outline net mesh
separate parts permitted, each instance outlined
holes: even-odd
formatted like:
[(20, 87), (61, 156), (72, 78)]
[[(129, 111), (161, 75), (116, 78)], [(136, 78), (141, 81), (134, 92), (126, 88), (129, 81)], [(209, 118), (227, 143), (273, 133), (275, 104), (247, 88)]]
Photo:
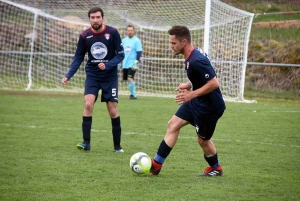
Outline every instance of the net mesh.
[[(136, 28), (136, 35), (141, 39), (143, 46), (143, 52), (141, 65), (136, 75), (135, 79), (139, 95), (170, 96), (174, 95), (174, 89), (181, 83), (187, 81), (182, 56), (174, 56), (169, 46), (169, 37), (167, 30), (173, 25), (186, 25), (191, 29), (193, 45), (203, 48), (205, 21), (205, 0), (177, 0), (159, 1), (145, 0), (141, 1), (125, 0), (112, 0), (108, 1), (102, 0), (75, 0), (71, 1), (61, 0), (16, 0), (12, 1), (0, 0), (1, 17), (0, 38), (0, 83), (2, 89), (19, 89), (73, 91), (83, 92), (85, 74), (84, 69), (85, 61), (66, 87), (61, 84), (61, 79), (67, 71), (75, 52), (79, 34), (89, 27), (87, 12), (91, 7), (98, 6), (104, 9), (104, 23), (118, 28), (120, 34), (122, 38), (126, 36), (125, 29), (128, 24), (133, 24)], [(225, 98), (235, 100), (243, 100), (243, 93), (248, 39), (253, 15), (229, 6), (216, 0), (212, 0), (210, 13), (209, 44), (208, 53), (221, 84), (221, 89)], [(128, 90), (127, 82), (122, 80), (122, 74), (119, 70), (119, 77), (120, 83), (119, 87), (120, 93), (127, 94)]]

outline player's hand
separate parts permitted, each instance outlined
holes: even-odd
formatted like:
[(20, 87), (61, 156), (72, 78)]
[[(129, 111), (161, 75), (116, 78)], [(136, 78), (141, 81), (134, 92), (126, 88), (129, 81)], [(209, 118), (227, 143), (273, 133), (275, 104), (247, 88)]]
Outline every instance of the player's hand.
[(99, 63), (98, 66), (101, 70), (105, 70), (106, 68), (106, 67), (104, 63)]
[(179, 84), (179, 85), (176, 89), (176, 91), (180, 92), (186, 89), (186, 90), (190, 90), (191, 88), (191, 87), (190, 83), (183, 83)]
[(64, 77), (63, 79), (62, 77), (62, 84), (65, 84), (65, 86), (68, 82), (68, 78)]
[(137, 60), (136, 59), (132, 67), (130, 68), (134, 71), (137, 70), (139, 66), (139, 61)]
[(182, 89), (184, 90), (179, 90), (179, 94), (177, 94), (175, 98), (175, 102), (176, 102), (180, 105), (189, 101), (193, 98), (192, 93), (186, 89)]

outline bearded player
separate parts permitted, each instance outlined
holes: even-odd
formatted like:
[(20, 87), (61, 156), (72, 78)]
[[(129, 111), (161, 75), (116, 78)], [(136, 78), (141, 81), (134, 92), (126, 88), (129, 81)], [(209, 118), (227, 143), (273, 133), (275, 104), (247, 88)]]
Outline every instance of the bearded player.
[(121, 124), (117, 106), (118, 102), (118, 71), (117, 66), (124, 58), (124, 53), (121, 39), (117, 30), (113, 27), (103, 24), (104, 11), (98, 7), (94, 7), (89, 10), (88, 15), (91, 27), (81, 33), (79, 39), (74, 59), (69, 68), (68, 72), (62, 80), (63, 85), (68, 83), (68, 82), (78, 69), (83, 61), (86, 53), (88, 53), (88, 60), (85, 67), (86, 75), (84, 94), (84, 107), (82, 121), (82, 130), (83, 142), (77, 144), (78, 149), (89, 151), (91, 148), (90, 141), (91, 143), (91, 136), (92, 116), (94, 105), (98, 98), (99, 92), (101, 89), (101, 102), (106, 102), (107, 110), (111, 119), (114, 152), (123, 152), (121, 145)]

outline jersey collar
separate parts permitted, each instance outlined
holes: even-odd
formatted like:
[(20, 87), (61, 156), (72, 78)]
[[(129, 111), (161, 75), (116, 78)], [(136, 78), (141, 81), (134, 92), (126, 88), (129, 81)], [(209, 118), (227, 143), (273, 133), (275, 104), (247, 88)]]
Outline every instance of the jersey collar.
[(93, 28), (91, 26), (90, 29), (94, 34), (100, 34), (104, 32), (106, 28), (106, 26), (104, 23), (102, 26), (103, 28), (101, 32), (95, 32)]
[(188, 56), (184, 59), (187, 60), (190, 56), (192, 52), (193, 52), (195, 48), (193, 47), (190, 53), (188, 54), (190, 55), (186, 55)]

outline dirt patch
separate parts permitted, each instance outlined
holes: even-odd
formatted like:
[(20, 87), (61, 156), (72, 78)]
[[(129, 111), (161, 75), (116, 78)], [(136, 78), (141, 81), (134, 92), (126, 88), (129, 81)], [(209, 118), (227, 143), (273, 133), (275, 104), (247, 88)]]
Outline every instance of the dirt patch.
[(300, 20), (291, 20), (287, 21), (279, 21), (265, 22), (253, 23), (254, 26), (259, 27), (265, 27), (282, 28), (300, 28)]

